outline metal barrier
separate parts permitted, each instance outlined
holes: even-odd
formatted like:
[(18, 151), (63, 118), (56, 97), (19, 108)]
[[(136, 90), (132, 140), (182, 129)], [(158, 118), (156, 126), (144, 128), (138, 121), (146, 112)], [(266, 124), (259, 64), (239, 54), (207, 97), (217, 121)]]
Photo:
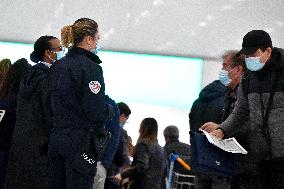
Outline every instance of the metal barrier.
[(175, 161), (176, 161), (182, 165), (186, 170), (190, 171), (191, 169), (192, 168), (177, 155), (173, 154), (171, 154), (170, 157), (170, 167), (168, 175), (166, 188), (169, 189), (194, 189), (195, 181), (195, 175), (185, 174), (178, 173), (173, 171)]

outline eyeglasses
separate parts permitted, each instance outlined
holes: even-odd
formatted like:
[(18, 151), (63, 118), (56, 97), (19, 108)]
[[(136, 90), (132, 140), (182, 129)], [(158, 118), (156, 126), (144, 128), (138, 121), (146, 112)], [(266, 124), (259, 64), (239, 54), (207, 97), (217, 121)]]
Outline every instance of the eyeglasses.
[(53, 48), (49, 49), (51, 50), (55, 50), (62, 51), (63, 49), (63, 47), (61, 46)]

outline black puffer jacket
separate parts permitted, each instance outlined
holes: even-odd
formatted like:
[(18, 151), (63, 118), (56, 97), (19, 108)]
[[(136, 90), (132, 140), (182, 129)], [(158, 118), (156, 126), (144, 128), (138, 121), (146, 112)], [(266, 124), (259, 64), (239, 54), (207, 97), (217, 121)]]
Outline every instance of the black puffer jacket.
[(40, 62), (34, 66), (24, 79), (19, 92), (17, 100), (16, 117), (16, 122), (11, 144), (9, 156), (9, 160), (6, 179), (7, 183), (7, 189), (24, 189), (39, 188), (43, 189), (47, 188), (47, 156), (40, 156), (40, 146), (43, 138), (46, 134), (46, 130), (45, 115), (43, 105), (43, 98), (45, 95), (45, 81), (49, 68)]

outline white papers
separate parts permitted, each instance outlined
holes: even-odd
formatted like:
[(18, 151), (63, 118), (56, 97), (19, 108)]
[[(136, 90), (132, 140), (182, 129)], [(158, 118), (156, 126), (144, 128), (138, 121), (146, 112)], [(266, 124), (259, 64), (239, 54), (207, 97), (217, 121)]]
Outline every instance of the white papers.
[(237, 141), (234, 137), (232, 138), (231, 138), (220, 140), (214, 136), (203, 130), (202, 131), (206, 136), (209, 142), (214, 145), (220, 148), (225, 151), (233, 153), (237, 153), (246, 154), (248, 153)]
[(1, 122), (5, 114), (5, 110), (0, 110), (0, 122)]

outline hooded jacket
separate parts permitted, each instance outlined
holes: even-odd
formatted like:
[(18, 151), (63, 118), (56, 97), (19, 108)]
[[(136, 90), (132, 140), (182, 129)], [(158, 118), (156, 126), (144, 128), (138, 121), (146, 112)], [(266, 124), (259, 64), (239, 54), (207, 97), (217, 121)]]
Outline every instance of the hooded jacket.
[(45, 81), (49, 68), (43, 64), (39, 63), (32, 67), (31, 71), (26, 76), (21, 84), (17, 99), (16, 118), (16, 122), (10, 148), (9, 158), (6, 181), (7, 183), (7, 188), (14, 189), (47, 188), (47, 156), (40, 156), (40, 146), (42, 139), (45, 134), (46, 130), (45, 117), (43, 105), (43, 98), (46, 92), (46, 88)]
[(200, 93), (198, 99), (194, 101), (189, 115), (190, 123), (190, 130), (193, 131), (198, 131), (199, 128), (205, 123), (210, 121), (218, 123), (221, 123), (224, 105), (224, 97), (226, 88), (219, 80), (215, 80), (204, 88)]

